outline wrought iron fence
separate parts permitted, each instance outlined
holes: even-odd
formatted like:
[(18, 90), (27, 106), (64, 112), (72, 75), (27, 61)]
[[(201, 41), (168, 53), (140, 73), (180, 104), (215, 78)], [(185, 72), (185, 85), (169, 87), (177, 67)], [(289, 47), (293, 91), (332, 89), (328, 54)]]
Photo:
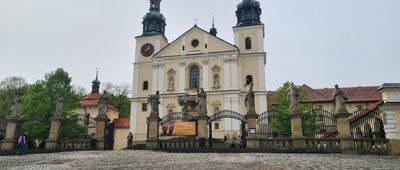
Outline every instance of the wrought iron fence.
[(350, 119), (351, 127), (351, 131), (355, 139), (385, 139), (385, 132), (384, 130), (382, 118), (379, 111), (377, 109), (373, 110), (364, 110), (359, 112), (353, 113), (353, 115)]
[[(160, 130), (159, 138), (160, 140), (175, 139), (192, 139), (196, 138), (196, 135), (190, 136), (175, 136), (174, 133), (175, 127), (175, 123), (184, 122), (197, 122), (195, 117), (188, 113), (184, 112), (173, 112), (175, 113), (171, 113), (164, 117), (162, 119), (160, 123), (161, 127), (161, 132)], [(197, 124), (196, 126), (196, 134), (197, 132)]]
[(303, 134), (305, 138), (337, 138), (337, 122), (335, 118), (333, 113), (322, 109), (314, 109), (309, 111), (302, 114), (302, 122)]
[(270, 139), (277, 138), (290, 138), (291, 136), (291, 127), (289, 114), (284, 112), (279, 112), (275, 110), (273, 110), (262, 113), (257, 120), (257, 135), (261, 138), (266, 138)]

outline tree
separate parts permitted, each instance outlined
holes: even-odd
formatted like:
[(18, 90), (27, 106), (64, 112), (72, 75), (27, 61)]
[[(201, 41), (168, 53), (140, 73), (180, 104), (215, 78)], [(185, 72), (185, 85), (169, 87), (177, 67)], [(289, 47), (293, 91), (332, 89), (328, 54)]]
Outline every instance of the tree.
[(117, 85), (114, 84), (109, 82), (105, 82), (107, 83), (103, 83), (104, 89), (105, 90), (108, 92), (112, 105), (119, 109), (121, 118), (122, 117), (129, 117), (130, 115), (130, 104), (131, 104), (128, 97), (129, 89), (130, 85), (128, 83), (124, 83)]
[[(57, 97), (63, 94), (64, 98), (63, 117), (65, 122), (73, 120), (74, 115), (73, 110), (79, 107), (80, 96), (73, 91), (71, 84), (71, 78), (63, 69), (59, 68), (53, 72), (46, 74), (44, 80), (39, 80), (28, 88), (27, 93), (22, 99), (22, 124), (21, 131), (25, 131), (30, 132), (30, 135), (33, 139), (44, 140), (48, 138), (50, 124), (50, 120), (54, 115)], [(80, 135), (79, 133), (87, 133), (81, 129), (80, 125), (67, 123), (62, 125), (62, 129), (78, 129), (79, 134), (72, 130), (69, 131), (61, 130), (65, 133), (77, 133), (74, 135)], [(65, 135), (69, 134), (62, 134)]]
[(11, 107), (14, 100), (17, 96), (24, 96), (26, 93), (28, 86), (28, 84), (24, 78), (18, 77), (8, 77), (6, 78), (0, 82), (0, 119), (4, 119), (5, 118), (9, 115), (11, 111)]
[[(289, 112), (289, 103), (287, 97), (289, 91), (289, 87), (291, 83), (290, 81), (283, 83), (283, 86), (279, 87), (273, 99), (274, 103), (268, 105), (269, 110), (272, 110), (275, 114), (272, 118), (272, 127), (277, 133), (286, 137), (289, 137), (291, 133), (291, 128)], [(299, 90), (300, 112), (302, 115), (302, 125), (303, 129), (307, 134), (311, 131), (314, 132), (316, 128), (315, 121), (312, 120), (314, 117), (307, 112), (312, 108), (311, 104), (304, 102), (309, 100), (308, 92), (303, 89), (298, 87)]]

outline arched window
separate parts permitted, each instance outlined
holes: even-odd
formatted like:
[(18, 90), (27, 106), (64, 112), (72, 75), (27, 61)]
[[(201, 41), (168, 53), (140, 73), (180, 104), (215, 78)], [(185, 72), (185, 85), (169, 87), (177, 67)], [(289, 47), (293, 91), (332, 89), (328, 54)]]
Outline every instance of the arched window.
[(148, 81), (144, 81), (143, 84), (143, 90), (148, 90)]
[(245, 40), (245, 46), (246, 50), (251, 49), (252, 48), (252, 44), (250, 36), (249, 38), (248, 36)]
[(199, 88), (200, 76), (200, 71), (199, 67), (195, 66), (191, 68), (190, 67), (189, 74), (189, 87), (190, 89), (194, 89)]
[(253, 79), (251, 75), (247, 75), (246, 78), (246, 85), (250, 85), (253, 81)]

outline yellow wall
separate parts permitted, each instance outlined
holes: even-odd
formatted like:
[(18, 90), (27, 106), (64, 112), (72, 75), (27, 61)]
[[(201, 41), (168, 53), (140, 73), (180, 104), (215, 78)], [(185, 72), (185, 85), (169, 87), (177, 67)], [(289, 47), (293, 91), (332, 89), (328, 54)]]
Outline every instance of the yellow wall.
[(119, 150), (126, 149), (127, 147), (127, 137), (129, 133), (129, 128), (116, 128), (115, 131), (114, 136), (115, 134), (114, 139), (115, 139), (114, 144), (114, 150)]

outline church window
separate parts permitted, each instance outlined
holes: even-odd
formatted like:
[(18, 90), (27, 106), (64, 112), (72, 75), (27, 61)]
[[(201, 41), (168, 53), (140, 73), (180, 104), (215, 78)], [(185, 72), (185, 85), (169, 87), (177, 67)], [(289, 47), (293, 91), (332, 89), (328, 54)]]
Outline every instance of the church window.
[(217, 121), (214, 125), (214, 129), (217, 129), (215, 130), (219, 129), (219, 123)]
[(182, 51), (185, 51), (185, 46), (182, 46)]
[(145, 112), (147, 111), (147, 103), (142, 103), (142, 111)]
[(246, 85), (250, 85), (253, 81), (253, 79), (251, 75), (247, 75), (246, 78)]
[(208, 44), (206, 42), (205, 46), (206, 50), (208, 48)]
[(246, 50), (251, 49), (252, 48), (252, 44), (250, 36), (249, 38), (248, 36), (245, 40), (245, 46)]
[(148, 90), (148, 81), (144, 81), (143, 84), (143, 90)]
[(190, 75), (189, 80), (189, 87), (190, 89), (194, 89), (199, 88), (200, 76), (200, 72), (199, 67), (195, 66), (190, 69), (189, 77)]

